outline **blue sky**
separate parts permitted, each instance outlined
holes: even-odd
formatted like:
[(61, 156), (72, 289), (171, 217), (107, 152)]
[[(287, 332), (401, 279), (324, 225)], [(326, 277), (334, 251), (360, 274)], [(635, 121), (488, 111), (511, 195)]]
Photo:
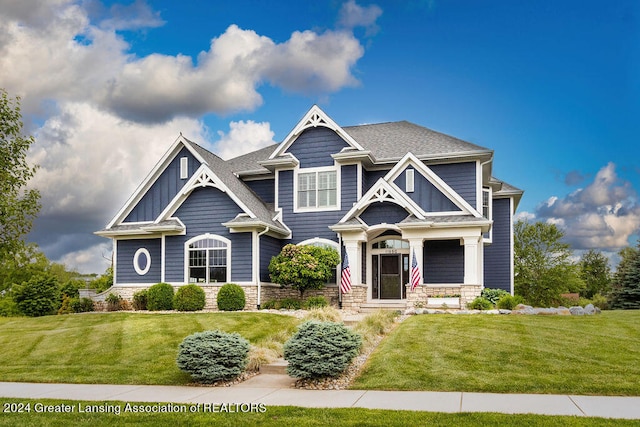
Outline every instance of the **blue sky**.
[(49, 257), (85, 271), (102, 271), (110, 244), (90, 233), (104, 226), (180, 132), (227, 158), (281, 140), (315, 102), (340, 125), (407, 120), (495, 150), (494, 175), (526, 191), (519, 208), (521, 217), (556, 223), (566, 231), (568, 240), (577, 250), (596, 248), (611, 254), (628, 244), (635, 244), (640, 226), (640, 147), (640, 2), (631, 1), (600, 2), (590, 1), (357, 1), (274, 2), (252, 1), (41, 2), (36, 7), (0, 0), (1, 36), (0, 86), (22, 97), (25, 120), (38, 141), (31, 155), (42, 167), (33, 185), (43, 192), (43, 210), (31, 236)]

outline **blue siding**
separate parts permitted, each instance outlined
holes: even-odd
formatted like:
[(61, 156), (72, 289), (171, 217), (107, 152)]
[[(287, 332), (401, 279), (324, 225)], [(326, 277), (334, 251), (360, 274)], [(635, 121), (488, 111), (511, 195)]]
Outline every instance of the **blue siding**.
[(476, 162), (466, 162), (464, 163), (430, 165), (429, 168), (435, 173), (474, 208), (476, 207), (477, 192), (476, 194)]
[(295, 156), (300, 162), (300, 167), (304, 168), (328, 166), (334, 166), (334, 161), (331, 155), (340, 152), (343, 148), (349, 145), (333, 131), (324, 127), (306, 129), (286, 151)]
[(425, 241), (423, 255), (423, 267), (424, 283), (431, 284), (461, 284), (464, 280), (464, 247), (460, 245), (460, 240), (439, 240), (437, 241)]
[[(161, 281), (161, 240), (158, 238), (154, 239), (116, 240), (117, 263), (116, 270), (116, 284), (126, 283), (147, 284), (154, 284)], [(149, 271), (144, 275), (138, 275), (134, 268), (133, 263), (134, 255), (139, 248), (146, 248), (149, 252), (151, 259), (151, 265)]]
[(171, 201), (189, 179), (180, 179), (180, 160), (183, 156), (189, 158), (189, 176), (190, 178), (201, 165), (186, 148), (183, 148), (177, 156), (172, 161), (125, 219), (124, 222), (132, 222), (151, 221), (155, 220)]
[(269, 273), (268, 268), (271, 258), (279, 254), (281, 250), (283, 245), (281, 241), (272, 237), (268, 236), (261, 236), (260, 239), (260, 281), (265, 282), (269, 282), (271, 281)]
[[(406, 193), (411, 199), (427, 212), (436, 212), (459, 211), (461, 210), (446, 196), (439, 190), (426, 178), (420, 173), (414, 169), (414, 191)], [(406, 169), (393, 181), (401, 190), (406, 191)]]
[[(357, 201), (357, 166), (354, 165), (341, 166), (341, 208), (345, 213), (349, 211)], [(330, 226), (334, 224), (326, 224)]]
[(485, 247), (484, 254), (484, 286), (488, 288), (498, 288), (510, 292), (511, 282), (511, 240), (512, 238), (510, 228), (511, 219), (510, 206), (510, 199), (493, 199), (493, 215), (492, 244)]
[(371, 171), (363, 170), (363, 189), (362, 194), (364, 195), (378, 180), (378, 179), (383, 177), (390, 171), (386, 170), (381, 170)]
[(275, 203), (275, 179), (266, 179), (265, 180), (247, 181), (243, 182), (261, 198), (263, 202), (268, 203)]
[(398, 223), (405, 219), (409, 214), (405, 209), (395, 203), (385, 202), (375, 202), (370, 205), (367, 208), (359, 217), (369, 226), (383, 223), (392, 224)]
[(239, 282), (252, 280), (252, 252), (251, 233), (231, 233), (222, 223), (232, 220), (241, 210), (228, 196), (217, 189), (207, 187), (194, 190), (188, 198), (176, 212), (175, 216), (182, 220), (186, 227), (186, 236), (168, 236), (165, 241), (166, 249), (166, 265), (165, 280), (171, 282), (184, 282), (184, 245), (186, 241), (194, 237), (207, 233), (219, 235), (231, 240), (232, 252), (232, 264), (231, 281)]
[[(283, 218), (284, 222), (292, 231), (292, 238), (290, 242), (296, 244), (302, 241), (316, 237), (327, 239), (337, 242), (337, 238), (336, 233), (328, 228), (330, 225), (334, 225), (343, 217), (346, 212), (345, 207), (350, 209), (351, 205), (347, 202), (343, 200), (342, 204), (343, 210), (309, 212), (293, 213), (293, 203), (294, 199), (293, 184), (294, 174), (292, 170), (279, 172), (278, 196), (279, 204), (283, 211)], [(349, 173), (347, 168), (342, 169), (346, 170), (342, 180), (343, 184), (348, 177)], [(352, 198), (355, 202), (355, 193)]]

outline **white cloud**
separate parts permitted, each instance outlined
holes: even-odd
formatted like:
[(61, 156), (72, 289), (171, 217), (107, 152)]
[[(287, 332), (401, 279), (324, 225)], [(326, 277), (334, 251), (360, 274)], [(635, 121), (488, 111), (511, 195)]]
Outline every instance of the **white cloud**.
[(273, 139), (274, 133), (270, 128), (270, 124), (266, 122), (257, 123), (250, 120), (248, 121), (230, 122), (230, 130), (227, 134), (221, 131), (218, 132), (220, 139), (215, 145), (215, 151), (222, 159), (228, 159), (257, 150), (275, 143)]
[(514, 221), (520, 221), (520, 220), (529, 222), (534, 221), (535, 221), (536, 217), (537, 216), (533, 213), (525, 211), (521, 211), (523, 212), (518, 212), (514, 217)]
[(81, 273), (103, 273), (111, 264), (112, 246), (111, 242), (104, 242), (90, 247), (67, 253), (59, 259), (54, 261), (65, 265), (70, 269), (75, 270)]
[(382, 15), (382, 9), (376, 5), (372, 5), (365, 7), (360, 6), (354, 0), (350, 0), (342, 5), (339, 15), (339, 25), (349, 29), (353, 29), (356, 27), (365, 27), (367, 35), (374, 35), (379, 29), (376, 23), (377, 19)]
[(575, 191), (561, 199), (555, 196), (538, 206), (535, 216), (549, 223), (556, 224), (565, 230), (566, 239), (576, 249), (598, 249), (614, 251), (629, 245), (629, 239), (640, 231), (640, 200), (637, 193), (630, 183), (619, 178), (615, 171), (615, 165), (611, 162), (599, 170), (592, 182), (584, 188)]

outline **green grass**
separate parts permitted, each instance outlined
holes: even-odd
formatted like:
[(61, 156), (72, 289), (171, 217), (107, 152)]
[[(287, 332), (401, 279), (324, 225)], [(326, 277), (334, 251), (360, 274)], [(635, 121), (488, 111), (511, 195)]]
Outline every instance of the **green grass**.
[(180, 371), (175, 362), (178, 346), (185, 337), (195, 332), (213, 329), (239, 333), (253, 344), (269, 341), (274, 336), (281, 336), (283, 329), (292, 335), (299, 320), (292, 317), (263, 313), (194, 313), (151, 314), (145, 313), (89, 313), (78, 315), (50, 316), (35, 318), (0, 318), (0, 377), (4, 381), (133, 384), (186, 384), (191, 382), (189, 375)]
[[(460, 413), (452, 414), (409, 411), (374, 410), (354, 408), (350, 409), (319, 409), (292, 407), (266, 407), (265, 413), (207, 413), (201, 412), (191, 413), (147, 414), (123, 413), (89, 413), (77, 414), (78, 404), (118, 405), (123, 411), (125, 402), (84, 402), (51, 400), (3, 399), (0, 403), (4, 408), (5, 403), (31, 403), (32, 413), (3, 413), (0, 417), (0, 426), (94, 426), (135, 425), (156, 427), (160, 425), (185, 426), (209, 425), (224, 426), (285, 426), (289, 425), (302, 426), (418, 426), (425, 425), (444, 426), (492, 426), (496, 425), (520, 427), (524, 425), (531, 427), (562, 426), (588, 427), (593, 426), (638, 426), (638, 420), (618, 420), (584, 417), (530, 415), (515, 415), (488, 413)], [(72, 405), (75, 409), (75, 413), (33, 413), (35, 403), (50, 405)]]
[(421, 315), (408, 318), (384, 340), (368, 360), (361, 375), (351, 387), (354, 389), (416, 390), (521, 393), (620, 395), (640, 395), (640, 311), (607, 311), (597, 316), (561, 316)]

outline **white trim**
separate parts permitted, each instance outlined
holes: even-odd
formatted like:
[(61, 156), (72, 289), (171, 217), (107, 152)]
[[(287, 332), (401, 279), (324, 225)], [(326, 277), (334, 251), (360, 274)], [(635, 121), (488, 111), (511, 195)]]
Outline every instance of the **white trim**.
[(283, 155), (286, 151), (303, 131), (309, 128), (321, 126), (329, 128), (335, 132), (348, 144), (353, 148), (364, 152), (364, 148), (359, 144), (325, 113), (315, 104), (310, 109), (289, 134), (270, 156), (269, 161), (277, 157)]
[(398, 188), (395, 184), (388, 182), (383, 178), (379, 178), (373, 186), (367, 192), (341, 219), (338, 223), (343, 223), (362, 212), (371, 204), (375, 202), (389, 202), (397, 204), (407, 210), (420, 219), (425, 219), (425, 214), (419, 206)]
[[(145, 275), (149, 272), (151, 265), (152, 260), (149, 251), (145, 248), (139, 248), (135, 253), (133, 259), (133, 266), (136, 273), (141, 276)], [(138, 262), (141, 255), (146, 255), (147, 261), (144, 269), (141, 269)]]
[(476, 209), (481, 213), (483, 212), (482, 207), (483, 209), (482, 198), (482, 191), (484, 187), (482, 176), (482, 163), (477, 159), (475, 163), (476, 165)]
[(113, 259), (112, 263), (113, 283), (114, 287), (117, 283), (116, 281), (117, 275), (117, 243), (118, 239), (114, 237), (112, 239), (112, 255)]
[(173, 215), (186, 200), (193, 190), (197, 188), (212, 187), (217, 189), (225, 193), (248, 215), (252, 218), (256, 218), (256, 215), (251, 212), (247, 206), (232, 192), (227, 187), (207, 165), (203, 164), (198, 169), (177, 194), (155, 221), (155, 224), (167, 219)]
[[(227, 246), (226, 250), (227, 254), (226, 277), (226, 283), (231, 282), (231, 263), (232, 259), (231, 242), (228, 238), (218, 235), (209, 233), (205, 233), (194, 237), (188, 240), (184, 244), (184, 283), (189, 284), (189, 261), (189, 245), (197, 241), (205, 239), (213, 239), (223, 241)], [(209, 285), (217, 282), (206, 282), (200, 284)], [(205, 266), (207, 276), (209, 275), (208, 268)]]
[[(332, 211), (340, 210), (341, 206), (341, 169), (337, 164), (333, 166), (303, 168), (295, 167), (293, 174), (293, 213), (309, 212)], [(318, 206), (318, 188), (319, 182), (317, 174), (323, 172), (336, 172), (336, 206), (326, 206), (322, 207)], [(298, 196), (299, 174), (316, 173), (316, 207), (298, 207)]]
[(185, 179), (189, 178), (189, 158), (187, 157), (181, 157), (180, 160), (180, 179)]
[(356, 202), (360, 200), (362, 198), (363, 178), (363, 166), (361, 162), (360, 162), (356, 164), (357, 168), (357, 193)]
[(514, 276), (515, 272), (514, 267), (514, 226), (513, 222), (514, 204), (515, 202), (513, 197), (510, 197), (510, 216), (509, 214), (510, 222), (510, 272), (511, 270), (510, 279), (510, 289), (511, 295), (514, 295)]
[(383, 178), (392, 184), (398, 176), (410, 165), (411, 165), (440, 191), (460, 209), (467, 214), (480, 218), (483, 216), (435, 173), (425, 164), (409, 151)]
[(180, 135), (171, 146), (161, 159), (134, 192), (124, 205), (107, 225), (106, 230), (117, 224), (121, 223), (128, 215), (160, 176), (181, 150), (184, 146), (201, 164), (206, 164), (206, 162), (184, 137)]
[(314, 245), (320, 244), (329, 246), (339, 251), (340, 249), (339, 243), (336, 242), (328, 239), (316, 237), (309, 239), (300, 242), (295, 245), (299, 246)]
[[(484, 199), (484, 195), (485, 191), (488, 192), (488, 216), (487, 220), (493, 221), (493, 191), (491, 187), (482, 187), (481, 194), (482, 194), (481, 203), (481, 212), (484, 213)], [(492, 233), (493, 227), (491, 227), (488, 232), (488, 237), (484, 237), (483, 233), (483, 242), (488, 243), (492, 243)]]
[(274, 198), (274, 205), (276, 212), (279, 208), (280, 210), (279, 201), (279, 179), (280, 172), (279, 170), (275, 170), (274, 177), (274, 189), (275, 193)]
[(161, 282), (165, 282), (165, 278), (166, 260), (165, 256), (166, 248), (166, 238), (165, 234), (162, 234), (161, 239)]

